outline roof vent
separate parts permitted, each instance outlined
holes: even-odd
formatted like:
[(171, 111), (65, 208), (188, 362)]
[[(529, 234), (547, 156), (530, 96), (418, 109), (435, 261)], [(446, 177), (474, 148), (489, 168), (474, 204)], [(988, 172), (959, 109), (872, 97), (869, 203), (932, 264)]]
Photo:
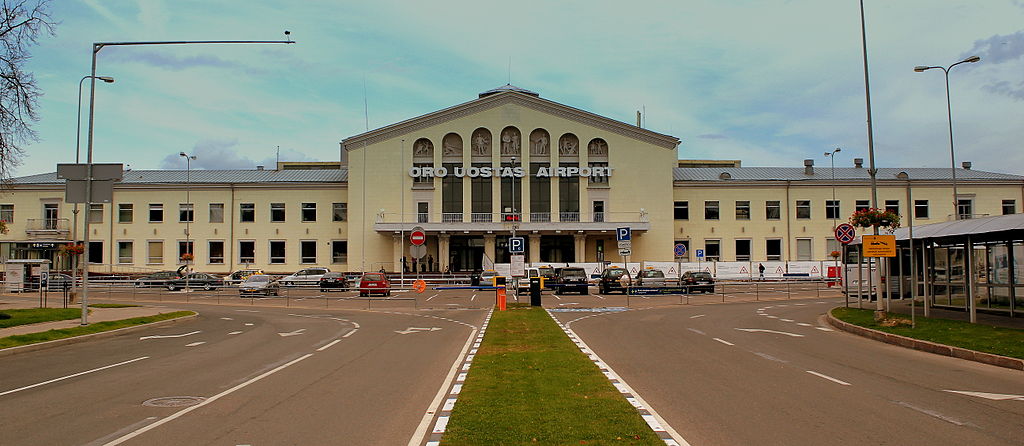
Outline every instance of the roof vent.
[(719, 178), (723, 180), (727, 180), (732, 179), (732, 175), (728, 172), (722, 172), (721, 174), (720, 172)]
[(255, 170), (262, 171), (264, 170), (264, 166), (260, 165), (257, 165)]
[(965, 169), (970, 170), (972, 167), (972, 162), (968, 161), (963, 161), (962, 164), (963, 169)]
[(854, 158), (854, 167), (857, 168), (863, 168), (863, 158)]
[(813, 175), (814, 173), (814, 160), (812, 159), (805, 159), (804, 161), (805, 173), (807, 175)]

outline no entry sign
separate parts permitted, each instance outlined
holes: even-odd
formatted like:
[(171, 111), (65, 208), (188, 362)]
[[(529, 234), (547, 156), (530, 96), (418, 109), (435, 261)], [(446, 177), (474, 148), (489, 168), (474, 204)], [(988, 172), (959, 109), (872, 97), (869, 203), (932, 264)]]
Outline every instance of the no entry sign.
[(413, 228), (410, 237), (410, 243), (415, 246), (420, 246), (424, 244), (426, 240), (426, 236), (423, 228), (416, 226), (418, 227)]

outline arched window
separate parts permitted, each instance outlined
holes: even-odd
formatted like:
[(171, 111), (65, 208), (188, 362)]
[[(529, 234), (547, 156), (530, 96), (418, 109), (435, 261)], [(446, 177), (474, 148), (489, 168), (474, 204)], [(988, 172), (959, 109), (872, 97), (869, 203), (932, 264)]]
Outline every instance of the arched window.
[(461, 136), (454, 133), (450, 133), (445, 135), (442, 141), (442, 157), (446, 160), (457, 160), (461, 161), (463, 150), (463, 142)]
[(434, 151), (432, 142), (426, 138), (421, 138), (416, 140), (412, 147), (413, 155), (414, 159), (418, 161), (421, 160), (433, 160), (433, 155)]
[(509, 126), (502, 130), (500, 144), (500, 154), (503, 156), (517, 156), (521, 155), (521, 132), (515, 127)]
[(471, 153), (474, 160), (483, 161), (490, 161), (492, 150), (491, 148), (492, 136), (490, 131), (485, 128), (478, 128), (472, 133), (471, 142)]
[(547, 131), (543, 129), (535, 129), (530, 136), (530, 154), (531, 158), (548, 158), (550, 155), (550, 137)]
[(599, 185), (604, 186), (608, 185), (607, 166), (608, 168), (608, 146), (604, 139), (598, 138), (594, 138), (588, 144), (588, 167), (590, 167), (592, 172), (589, 178), (589, 186), (595, 186)]
[(560, 157), (579, 157), (579, 140), (573, 133), (568, 133), (561, 136), (559, 140), (559, 153)]
[(598, 159), (607, 160), (608, 154), (608, 145), (603, 139), (599, 138), (592, 139), (588, 145), (588, 157), (591, 159)]

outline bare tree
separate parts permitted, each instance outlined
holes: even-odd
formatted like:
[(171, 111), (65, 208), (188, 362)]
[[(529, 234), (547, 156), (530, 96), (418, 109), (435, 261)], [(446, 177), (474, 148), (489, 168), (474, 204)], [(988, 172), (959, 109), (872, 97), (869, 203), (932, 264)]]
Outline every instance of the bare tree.
[(53, 35), (55, 24), (47, 11), (50, 0), (0, 0), (0, 84), (0, 181), (7, 182), (10, 178), (14, 167), (20, 164), (24, 151), (23, 146), (38, 139), (32, 125), (38, 120), (37, 101), (41, 94), (32, 73), (23, 71), (23, 66), (32, 57), (28, 49), (37, 43), (37, 38), (43, 33)]

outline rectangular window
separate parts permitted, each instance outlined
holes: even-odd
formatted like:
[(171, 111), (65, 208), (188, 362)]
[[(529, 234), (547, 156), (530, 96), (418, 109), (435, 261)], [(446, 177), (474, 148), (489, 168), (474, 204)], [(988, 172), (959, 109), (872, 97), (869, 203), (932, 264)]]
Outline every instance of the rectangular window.
[(1016, 213), (1015, 200), (1009, 199), (1011, 200), (1002, 200), (1002, 215), (1008, 215)]
[(103, 203), (93, 203), (89, 204), (88, 213), (88, 219), (89, 223), (103, 223)]
[[(424, 184), (431, 185), (433, 184), (433, 177), (427, 176), (417, 176), (419, 177), (414, 177), (413, 182), (414, 185)], [(413, 163), (413, 166), (421, 168), (427, 167), (429, 168), (433, 166), (433, 163)]]
[(797, 244), (797, 261), (808, 261), (813, 260), (812, 255), (812, 239), (806, 238), (800, 238), (796, 240)]
[(750, 201), (735, 201), (735, 218), (738, 220), (750, 220), (751, 215), (750, 206)]
[[(600, 184), (603, 185), (608, 184), (608, 177), (605, 175), (591, 175), (589, 178), (589, 185), (596, 185)], [(592, 162), (588, 165), (592, 170), (592, 172), (594, 168), (604, 168), (608, 167), (608, 162)]]
[(103, 241), (89, 241), (89, 255), (88, 262), (91, 263), (99, 264), (103, 263)]
[(782, 260), (782, 239), (767, 239), (765, 244), (766, 252), (766, 260), (771, 261), (778, 261)]
[(417, 202), (417, 222), (422, 223), (427, 223), (429, 220), (429, 202)]
[(501, 219), (504, 221), (513, 221), (522, 220), (519, 216), (523, 209), (522, 179), (518, 177), (509, 177), (505, 178), (501, 178), (500, 193), (501, 207), (500, 211), (504, 214)]
[(122, 203), (118, 205), (118, 223), (132, 223), (134, 218), (133, 211), (134, 205), (131, 203)]
[(537, 177), (540, 167), (547, 167), (547, 163), (530, 163), (530, 197), (531, 221), (550, 221), (551, 203), (551, 178), (547, 177)]
[(335, 240), (331, 242), (332, 248), (332, 264), (342, 264), (347, 262), (347, 241)]
[(866, 210), (870, 208), (870, 200), (856, 200), (855, 205), (855, 212), (858, 212)]
[(720, 240), (705, 240), (705, 261), (720, 261), (721, 255), (721, 251)]
[(225, 207), (223, 203), (211, 203), (209, 206), (209, 223), (224, 223), (224, 211)]
[(150, 203), (149, 206), (149, 222), (160, 223), (158, 222), (163, 222), (164, 217), (163, 214), (163, 204), (157, 203)]
[(316, 222), (316, 210), (317, 206), (316, 203), (301, 203), (301, 218), (303, 222)]
[(463, 211), (463, 179), (452, 174), (456, 167), (462, 167), (462, 163), (444, 163), (442, 166), (450, 173), (442, 179), (442, 213), (447, 214), (459, 214), (458, 219), (453, 215), (445, 217), (444, 221), (455, 220), (462, 222), (461, 214)]
[(246, 265), (250, 264), (255, 263), (255, 241), (247, 240), (245, 241), (239, 241), (239, 262)]
[(270, 222), (285, 222), (285, 203), (270, 203)]
[(811, 218), (811, 200), (796, 200), (796, 219), (807, 219)]
[(914, 205), (915, 209), (915, 218), (924, 219), (929, 218), (929, 204), (928, 200), (916, 200)]
[(269, 241), (270, 255), (270, 259), (269, 263), (274, 264), (282, 264), (286, 262), (285, 241)]
[(255, 222), (255, 207), (254, 203), (240, 203), (239, 207), (240, 211), (239, 218), (240, 216), (239, 222)]
[(766, 201), (765, 209), (766, 213), (766, 220), (777, 220), (781, 219), (781, 201)]
[(224, 241), (208, 241), (208, 252), (209, 254), (208, 263), (213, 264), (224, 264)]
[(310, 264), (317, 262), (317, 256), (316, 241), (300, 241), (300, 259), (301, 263)]
[(839, 257), (835, 257), (831, 256), (831, 253), (834, 252), (842, 253), (842, 246), (840, 242), (833, 237), (827, 237), (826, 240), (826, 254), (828, 254), (828, 260), (839, 259)]
[[(478, 176), (470, 178), (471, 203), (472, 221), (477, 222), (492, 222), (492, 182), (490, 177), (486, 178)], [(508, 206), (509, 208), (507, 212), (511, 213), (510, 179), (505, 178), (501, 178), (502, 198), (503, 206)], [(491, 166), (488, 164), (473, 164), (472, 166), (477, 168)], [(506, 212), (504, 208), (501, 212)]]
[(720, 217), (719, 201), (705, 201), (704, 206), (705, 216), (705, 220), (718, 220)]
[(688, 201), (674, 201), (674, 220), (688, 220), (689, 216)]
[(178, 252), (177, 261), (180, 263), (184, 263), (183, 255), (188, 254), (193, 255), (193, 263), (194, 261), (194, 241), (190, 240), (185, 241), (178, 241)]
[(825, 200), (826, 219), (840, 219), (840, 200)]
[(133, 241), (118, 241), (118, 263), (123, 264), (129, 264), (133, 263)]
[(957, 199), (957, 211), (960, 219), (968, 219), (973, 218), (973, 204), (971, 199)]
[(148, 241), (147, 244), (147, 264), (163, 264), (163, 241)]
[(179, 222), (194, 222), (194, 203), (180, 203), (179, 206)]
[(332, 220), (336, 222), (340, 222), (347, 221), (347, 203), (332, 203)]
[(14, 216), (14, 204), (2, 204), (0, 207), (0, 221), (3, 221), (9, 223), (13, 222)]
[(736, 239), (735, 242), (736, 257), (736, 261), (749, 261), (751, 258), (751, 251), (752, 241), (749, 239)]
[(899, 200), (885, 200), (885, 210), (895, 213), (898, 215), (900, 214), (899, 204)]
[[(580, 204), (579, 177), (559, 177), (559, 187), (560, 211), (562, 214), (560, 221), (579, 221)], [(578, 167), (578, 163), (560, 163), (558, 167), (569, 168), (574, 168)]]

